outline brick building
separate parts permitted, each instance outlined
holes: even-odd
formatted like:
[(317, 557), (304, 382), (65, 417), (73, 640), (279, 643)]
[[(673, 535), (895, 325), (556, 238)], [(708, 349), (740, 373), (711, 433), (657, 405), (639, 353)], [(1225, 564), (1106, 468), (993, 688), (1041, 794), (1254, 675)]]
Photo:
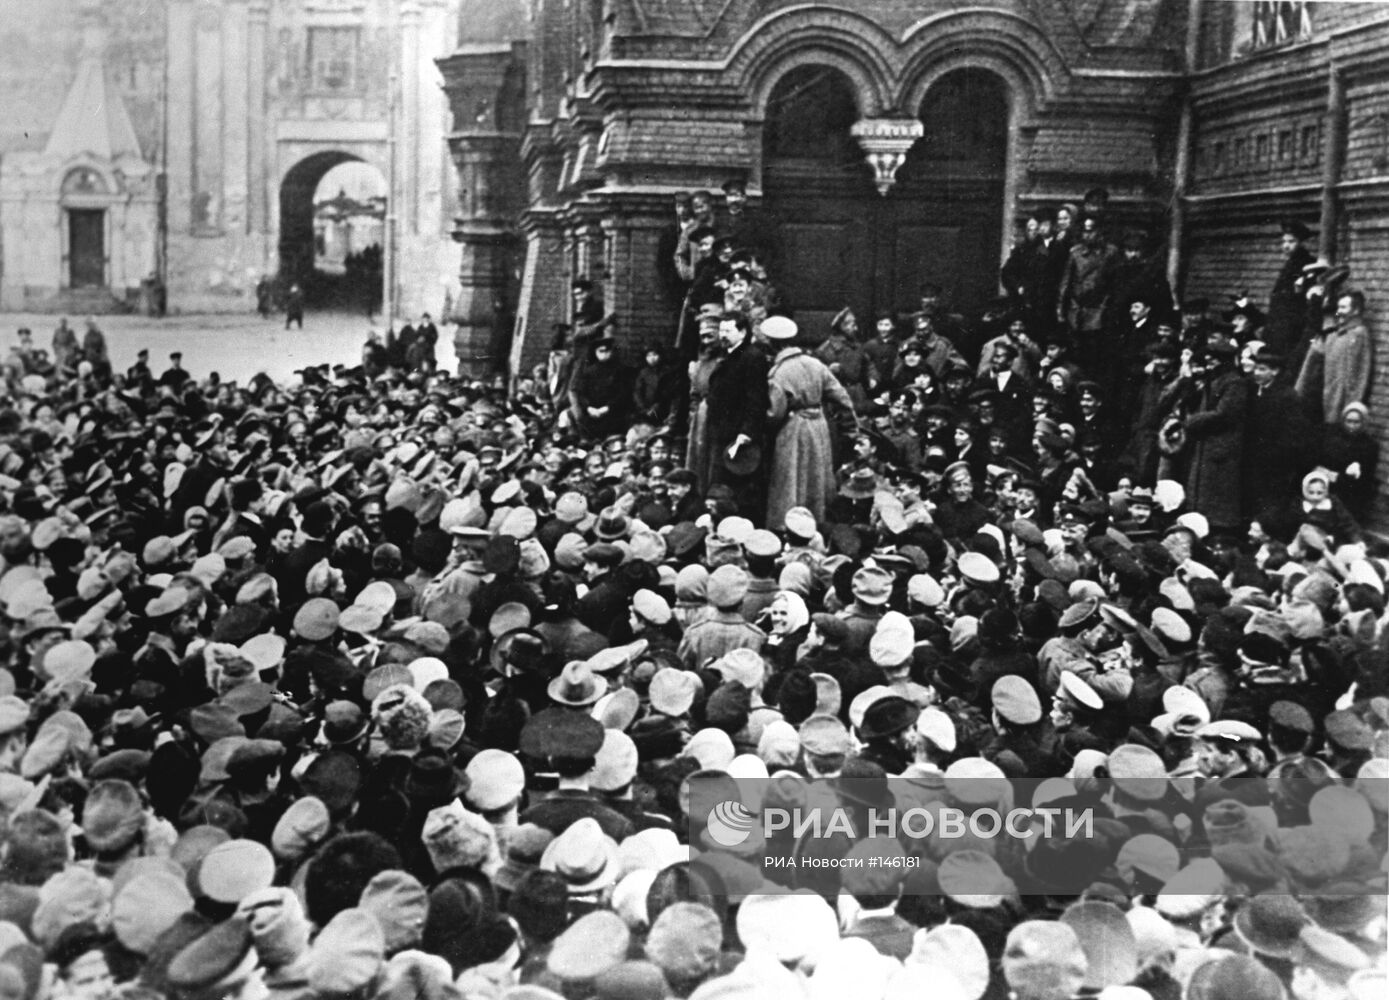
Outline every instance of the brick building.
[(258, 278), (277, 274), (282, 284), (309, 281), (313, 271), (313, 196), (319, 180), (338, 163), (364, 162), (395, 181), (391, 205), (399, 314), (440, 313), (457, 293), (453, 229), (455, 180), (445, 141), (449, 112), (435, 59), (450, 50), (457, 33), (457, 0), (154, 0), (136, 5), (111, 0), (5, 0), (0, 26), (7, 58), (0, 62), (0, 309), (105, 311), (135, 304), (141, 280), (156, 272), (167, 287), (169, 307), (174, 312), (250, 311)]
[[(803, 323), (818, 333), (843, 304), (864, 312), (910, 306), (925, 281), (940, 283), (957, 307), (967, 312), (997, 294), (996, 273), (1018, 224), (1033, 206), (1074, 200), (1095, 184), (1109, 189), (1114, 223), (1144, 225), (1166, 249), (1174, 288), (1217, 300), (1245, 286), (1264, 301), (1277, 270), (1277, 220), (1290, 214), (1311, 224), (1324, 254), (1350, 265), (1371, 299), (1371, 324), (1389, 342), (1389, 277), (1389, 9), (1382, 4), (1175, 0), (990, 0), (966, 6), (939, 0), (838, 0), (529, 0), (464, 0), (464, 46), (442, 63), (456, 123), (451, 141), (463, 191), (464, 292), (476, 319), (460, 331), (480, 356), (498, 357), (507, 340), (512, 370), (542, 358), (554, 323), (566, 319), (568, 280), (585, 275), (599, 282), (629, 351), (671, 338), (678, 305), (665, 260), (674, 229), (672, 195), (744, 178), (754, 210), (777, 220), (783, 284)], [(1389, 377), (1375, 389), (1376, 410), (1389, 411)], [(1381, 373), (1389, 368), (1389, 345), (1378, 354)]]

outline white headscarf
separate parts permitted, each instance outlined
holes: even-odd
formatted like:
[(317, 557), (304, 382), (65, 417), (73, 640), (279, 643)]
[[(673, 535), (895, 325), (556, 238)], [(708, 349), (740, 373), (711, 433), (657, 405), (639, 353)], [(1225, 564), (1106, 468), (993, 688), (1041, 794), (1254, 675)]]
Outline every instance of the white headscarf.
[(791, 591), (783, 590), (778, 592), (772, 603), (773, 607), (779, 603), (785, 603), (787, 611), (787, 623), (785, 628), (777, 633), (783, 635), (792, 634), (809, 624), (809, 614), (806, 604), (801, 596)]

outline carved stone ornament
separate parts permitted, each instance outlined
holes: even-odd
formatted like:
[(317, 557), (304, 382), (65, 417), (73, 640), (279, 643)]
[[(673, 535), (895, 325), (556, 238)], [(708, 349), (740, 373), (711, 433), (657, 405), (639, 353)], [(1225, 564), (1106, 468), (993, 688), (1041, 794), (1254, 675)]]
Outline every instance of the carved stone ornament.
[(920, 120), (912, 118), (866, 118), (858, 121), (851, 127), (851, 133), (857, 140), (864, 151), (869, 165), (873, 168), (875, 184), (880, 195), (886, 195), (895, 182), (897, 172), (911, 147), (924, 136), (924, 125)]

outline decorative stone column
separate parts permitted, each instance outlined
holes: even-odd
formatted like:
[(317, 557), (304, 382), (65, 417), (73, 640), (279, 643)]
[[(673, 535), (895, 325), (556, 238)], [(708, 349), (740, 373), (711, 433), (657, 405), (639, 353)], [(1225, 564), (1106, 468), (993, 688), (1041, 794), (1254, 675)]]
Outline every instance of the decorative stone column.
[(515, 90), (524, 95), (523, 43), (473, 46), (437, 61), (453, 115), (454, 131), (446, 138), (459, 183), (459, 212), (451, 235), (461, 248), (459, 296), (445, 322), (455, 323), (455, 346), (461, 370), (474, 375), (488, 375), (505, 368), (509, 352), (515, 295), (517, 252), (520, 242), (514, 223), (525, 206), (524, 180), (514, 168), (520, 157), (523, 112), (509, 96)]

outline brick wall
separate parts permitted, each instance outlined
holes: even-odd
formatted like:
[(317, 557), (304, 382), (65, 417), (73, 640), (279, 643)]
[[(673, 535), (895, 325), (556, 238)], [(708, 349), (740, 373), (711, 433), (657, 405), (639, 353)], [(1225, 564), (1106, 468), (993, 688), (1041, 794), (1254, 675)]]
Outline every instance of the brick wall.
[(513, 374), (527, 371), (548, 356), (551, 325), (568, 319), (569, 286), (570, 276), (564, 260), (564, 248), (558, 232), (549, 225), (535, 225), (526, 234), (525, 264), (522, 274), (520, 300), (509, 367)]
[(1375, 341), (1375, 372), (1370, 399), (1371, 419), (1380, 440), (1379, 487), (1373, 525), (1381, 530), (1389, 530), (1389, 271), (1385, 268), (1389, 259), (1389, 215), (1382, 205), (1378, 210), (1354, 211), (1348, 214), (1347, 237), (1341, 242), (1346, 249), (1345, 261), (1352, 267), (1351, 283), (1365, 292), (1367, 320)]
[[(1375, 372), (1370, 399), (1372, 423), (1380, 443), (1379, 496), (1370, 527), (1389, 531), (1389, 301), (1389, 67), (1389, 17), (1383, 4), (1327, 3), (1313, 7), (1315, 34), (1310, 41), (1253, 55), (1198, 75), (1192, 88), (1196, 113), (1192, 183), (1184, 254), (1186, 295), (1206, 295), (1224, 305), (1228, 293), (1248, 288), (1257, 303), (1265, 304), (1279, 265), (1277, 220), (1291, 216), (1305, 221), (1314, 231), (1312, 249), (1317, 249), (1327, 156), (1342, 156), (1341, 178), (1334, 194), (1339, 210), (1333, 258), (1351, 269), (1350, 285), (1366, 292), (1368, 324), (1375, 338)], [(1336, 133), (1326, 115), (1331, 64), (1345, 79), (1345, 127), (1340, 150), (1328, 148)], [(1220, 28), (1211, 8), (1228, 17), (1232, 5), (1207, 4), (1206, 29)]]

